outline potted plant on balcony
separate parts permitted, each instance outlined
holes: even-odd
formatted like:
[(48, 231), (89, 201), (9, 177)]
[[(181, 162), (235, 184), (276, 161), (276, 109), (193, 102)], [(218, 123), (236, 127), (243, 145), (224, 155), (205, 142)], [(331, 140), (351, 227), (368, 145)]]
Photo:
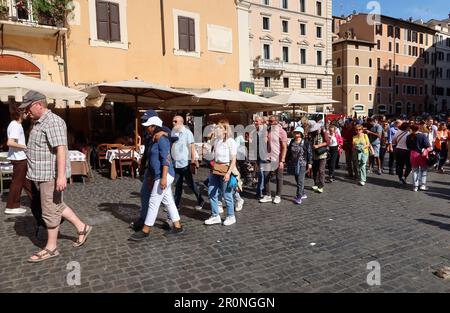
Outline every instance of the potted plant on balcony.
[(62, 27), (66, 26), (66, 20), (67, 14), (73, 10), (73, 7), (68, 5), (72, 0), (33, 0), (33, 12), (35, 19), (40, 24)]
[(5, 4), (2, 2), (0, 2), (0, 19), (3, 20), (8, 19), (9, 11), (9, 7)]

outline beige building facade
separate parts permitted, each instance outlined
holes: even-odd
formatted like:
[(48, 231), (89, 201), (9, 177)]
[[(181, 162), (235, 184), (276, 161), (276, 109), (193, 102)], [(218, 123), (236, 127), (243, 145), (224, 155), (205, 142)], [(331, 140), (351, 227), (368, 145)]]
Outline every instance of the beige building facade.
[(374, 98), (376, 90), (375, 84), (376, 72), (373, 60), (373, 50), (376, 43), (353, 39), (336, 40), (333, 44), (333, 64), (334, 68), (333, 89), (333, 100), (339, 101), (339, 103), (334, 104), (335, 114), (344, 114), (348, 116), (368, 116), (369, 112), (373, 110)]
[[(269, 96), (297, 91), (323, 96), (332, 99), (332, 62), (331, 47), (332, 25), (332, 1), (328, 0), (313, 1), (309, 0), (300, 1), (294, 0), (252, 0), (250, 1), (238, 1), (242, 5), (247, 5), (249, 23), (248, 34), (245, 30), (239, 29), (245, 34), (241, 37), (249, 36), (249, 51), (247, 62), (251, 80), (255, 87), (255, 94)], [(313, 111), (319, 110), (316, 106), (312, 106), (307, 109)]]
[(437, 113), (446, 113), (450, 112), (450, 15), (449, 19), (441, 20), (432, 20), (427, 23), (427, 26), (437, 31), (434, 40), (434, 47), (431, 58), (432, 62), (431, 67), (432, 74), (428, 80), (428, 84), (432, 87), (433, 105), (431, 110)]
[[(25, 18), (18, 19), (14, 0), (0, 0), (10, 5), (9, 15), (0, 19), (4, 38), (2, 44), (2, 56), (10, 55), (19, 57), (29, 61), (38, 68), (41, 78), (72, 86), (103, 82), (137, 78), (169, 86), (187, 88), (219, 88), (223, 87), (238, 88), (239, 76), (239, 49), (237, 33), (237, 11), (234, 1), (208, 0), (193, 1), (173, 0), (156, 1), (136, 0), (82, 0), (72, 1), (70, 5), (73, 9), (69, 15), (67, 27), (44, 26), (30, 14)], [(64, 61), (63, 46), (64, 35), (66, 39), (66, 58)], [(10, 72), (14, 71), (12, 62), (8, 60)], [(69, 81), (64, 82), (64, 71)], [(9, 71), (0, 68), (3, 74)]]
[[(349, 16), (344, 19), (335, 20), (335, 30), (337, 37), (341, 40), (350, 39), (374, 43), (375, 45), (371, 51), (372, 66), (375, 71), (372, 80), (375, 90), (368, 110), (368, 114), (405, 115), (417, 114), (430, 110), (432, 98), (432, 87), (428, 81), (428, 77), (433, 74), (430, 60), (432, 55), (434, 31), (419, 21), (407, 21), (381, 15), (356, 14)], [(364, 58), (365, 51), (359, 58)], [(352, 58), (359, 57), (352, 54)], [(362, 79), (367, 80), (367, 76)]]

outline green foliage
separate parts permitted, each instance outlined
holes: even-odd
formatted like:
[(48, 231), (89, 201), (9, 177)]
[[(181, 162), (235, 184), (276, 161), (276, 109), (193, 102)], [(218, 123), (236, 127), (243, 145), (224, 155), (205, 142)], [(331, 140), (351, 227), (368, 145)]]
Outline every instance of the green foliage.
[(68, 5), (72, 0), (32, 0), (33, 12), (35, 19), (42, 23), (50, 25), (65, 26), (67, 14), (73, 10), (73, 7)]

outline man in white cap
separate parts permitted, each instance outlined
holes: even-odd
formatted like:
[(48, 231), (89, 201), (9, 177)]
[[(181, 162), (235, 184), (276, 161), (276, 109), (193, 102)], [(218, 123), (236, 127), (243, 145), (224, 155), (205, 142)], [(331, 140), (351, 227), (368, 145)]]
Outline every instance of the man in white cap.
[(47, 228), (48, 238), (45, 248), (29, 258), (28, 262), (34, 263), (58, 256), (57, 241), (61, 219), (67, 220), (76, 227), (78, 236), (77, 241), (72, 246), (79, 247), (85, 243), (93, 227), (82, 222), (69, 206), (63, 202), (63, 193), (67, 185), (67, 180), (70, 176), (70, 163), (68, 159), (67, 144), (67, 129), (64, 120), (50, 111), (47, 107), (46, 97), (39, 92), (30, 90), (25, 95), (19, 109), (25, 109), (28, 116), (34, 120), (34, 124), (30, 134), (27, 149), (27, 155), (28, 165), (27, 178), (32, 181), (39, 192), (41, 200), (42, 216)]

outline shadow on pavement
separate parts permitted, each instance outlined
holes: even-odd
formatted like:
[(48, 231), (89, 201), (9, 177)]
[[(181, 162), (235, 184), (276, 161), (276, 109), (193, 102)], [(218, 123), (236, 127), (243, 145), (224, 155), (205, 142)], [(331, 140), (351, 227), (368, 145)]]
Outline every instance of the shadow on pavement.
[(140, 209), (140, 206), (136, 204), (122, 203), (103, 203), (99, 204), (99, 210), (109, 212), (116, 218), (123, 221), (128, 224), (131, 223), (134, 219), (138, 217)]
[(450, 216), (448, 215), (434, 213), (430, 213), (430, 215), (438, 217), (449, 218), (450, 218)]
[(424, 219), (417, 219), (417, 221), (425, 224), (438, 227), (441, 229), (448, 231), (450, 231), (450, 224), (440, 222), (432, 220)]
[[(18, 217), (11, 218), (5, 221), (10, 222), (12, 219), (14, 222), (14, 229), (17, 235), (23, 237), (28, 237), (32, 243), (36, 246), (41, 248), (45, 247), (46, 242), (47, 238), (47, 233), (44, 227), (40, 227), (38, 231), (34, 216), (16, 216)], [(66, 239), (75, 242), (77, 238), (74, 236), (69, 236), (59, 233), (58, 239)]]

